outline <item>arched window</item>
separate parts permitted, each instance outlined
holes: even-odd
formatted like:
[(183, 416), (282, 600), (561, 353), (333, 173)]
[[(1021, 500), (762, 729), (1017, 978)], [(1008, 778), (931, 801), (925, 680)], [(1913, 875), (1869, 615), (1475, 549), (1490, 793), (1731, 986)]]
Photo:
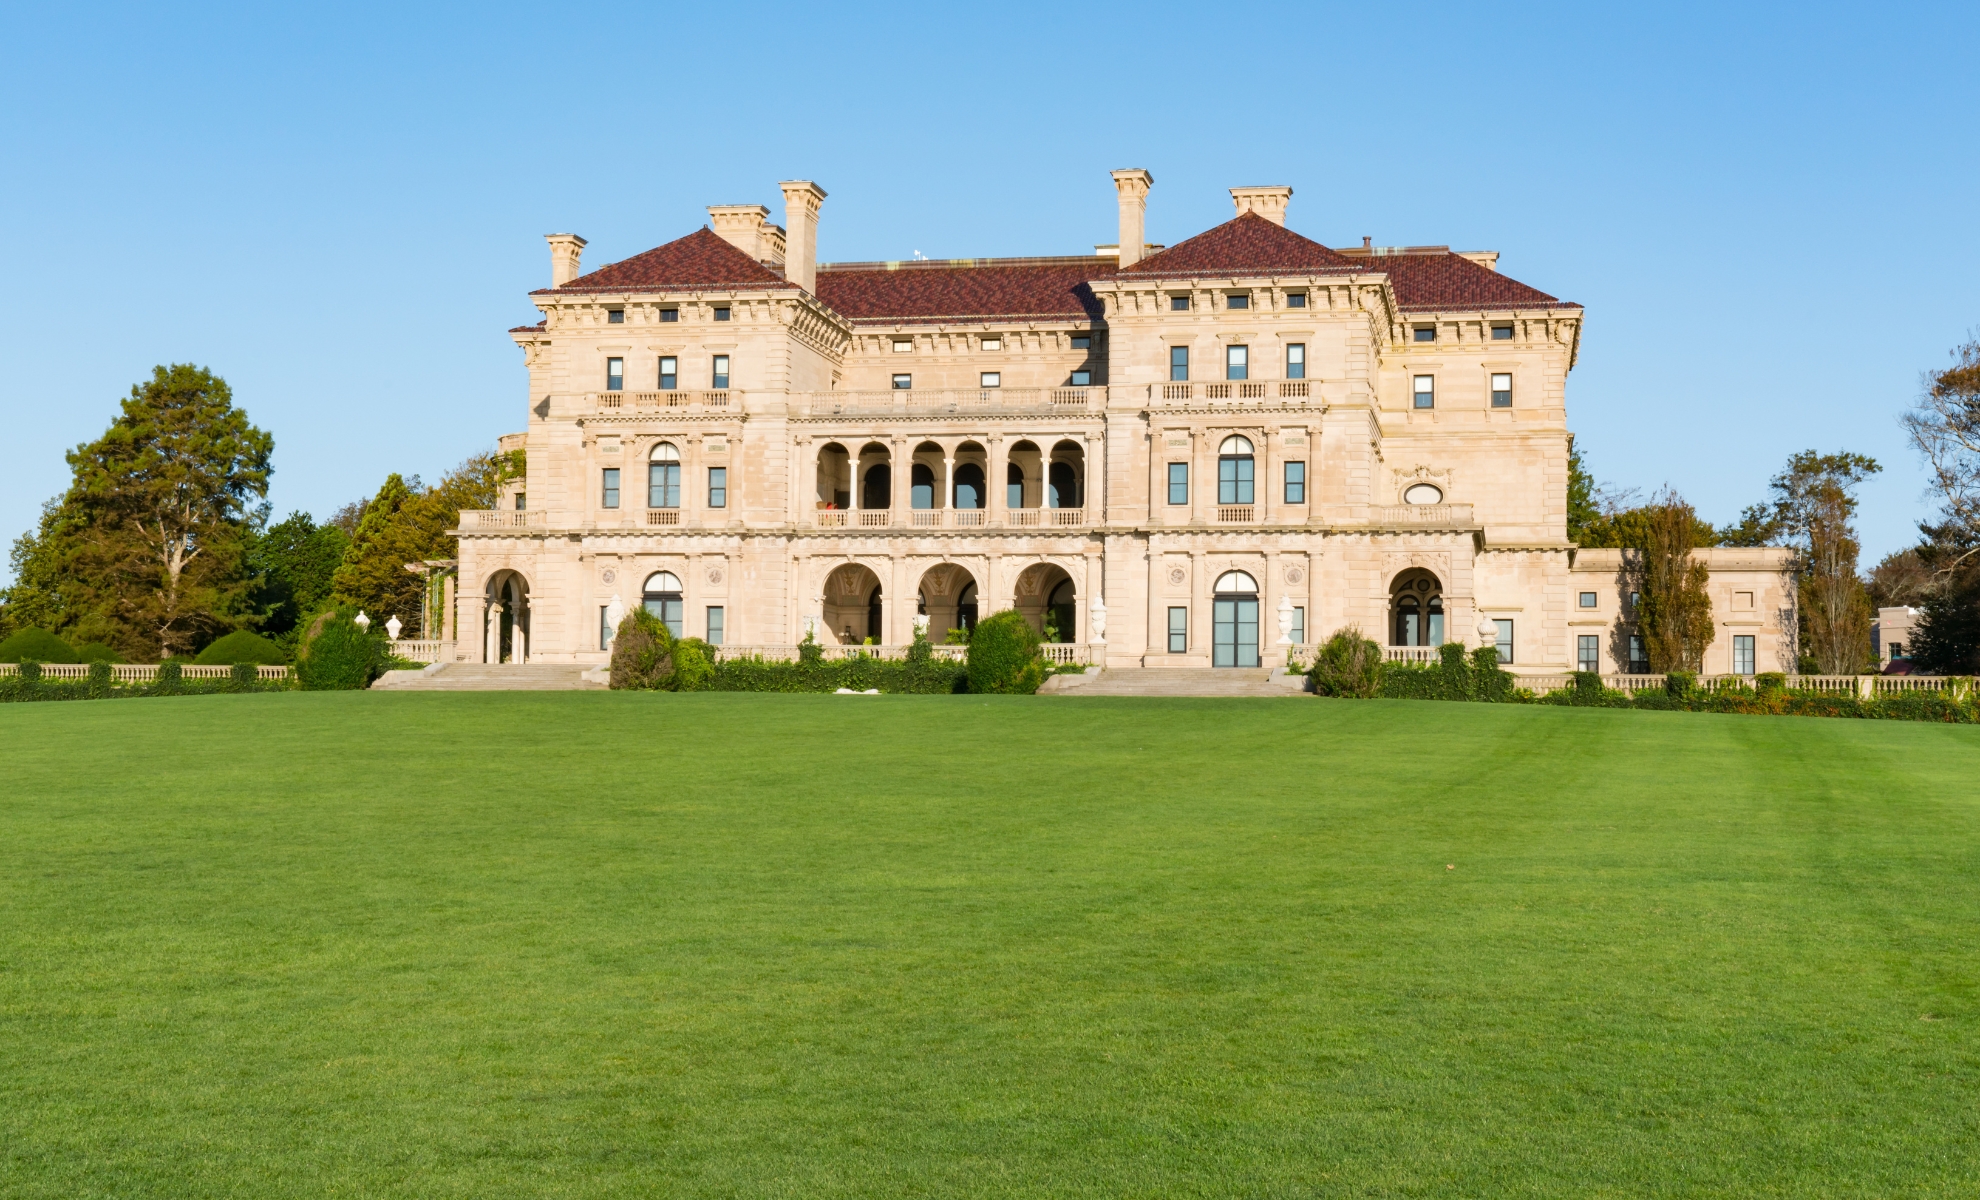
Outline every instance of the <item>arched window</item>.
[(1024, 473), (1021, 466), (1014, 462), (1007, 465), (1007, 509), (1023, 509), (1024, 481)]
[(1228, 505), (1254, 503), (1254, 463), (1252, 442), (1241, 436), (1233, 435), (1224, 439), (1219, 451), (1218, 503)]
[(650, 454), (648, 507), (655, 509), (678, 509), (680, 505), (681, 466), (679, 452), (672, 443), (662, 442), (655, 445)]
[(1392, 586), (1392, 645), (1435, 647), (1443, 643), (1445, 634), (1444, 623), (1445, 614), (1440, 582), (1426, 570), (1412, 569), (1399, 577)]
[(679, 578), (670, 572), (660, 571), (649, 576), (643, 585), (642, 606), (666, 625), (672, 635), (677, 638), (683, 635), (683, 603), (682, 586)]
[(1050, 467), (1050, 484), (1048, 502), (1051, 508), (1081, 508), (1078, 473), (1073, 464), (1063, 461), (1054, 461)]
[(927, 464), (915, 463), (911, 468), (911, 508), (918, 510), (933, 509), (936, 490), (935, 478), (932, 470)]
[(889, 464), (883, 462), (867, 466), (862, 477), (861, 506), (867, 509), (886, 509), (891, 507), (891, 469)]
[(984, 474), (982, 468), (972, 463), (964, 463), (955, 467), (955, 479), (953, 507), (957, 509), (977, 510), (985, 507)]
[(1247, 573), (1240, 571), (1228, 571), (1218, 577), (1213, 591), (1220, 595), (1256, 595), (1259, 589), (1254, 578)]

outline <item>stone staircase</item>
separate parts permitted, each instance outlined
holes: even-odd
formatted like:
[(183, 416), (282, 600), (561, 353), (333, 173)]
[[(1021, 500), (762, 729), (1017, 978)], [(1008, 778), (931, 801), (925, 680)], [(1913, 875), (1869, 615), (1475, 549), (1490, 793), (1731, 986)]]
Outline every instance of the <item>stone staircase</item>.
[(505, 665), (448, 663), (432, 665), (422, 670), (389, 671), (372, 685), (373, 690), (426, 691), (514, 691), (605, 690), (606, 683), (583, 678), (590, 668), (582, 664), (551, 664)]
[(1048, 681), (1044, 693), (1083, 696), (1253, 697), (1280, 697), (1304, 695), (1305, 678), (1265, 669), (1153, 668), (1112, 668), (1082, 676), (1056, 676)]

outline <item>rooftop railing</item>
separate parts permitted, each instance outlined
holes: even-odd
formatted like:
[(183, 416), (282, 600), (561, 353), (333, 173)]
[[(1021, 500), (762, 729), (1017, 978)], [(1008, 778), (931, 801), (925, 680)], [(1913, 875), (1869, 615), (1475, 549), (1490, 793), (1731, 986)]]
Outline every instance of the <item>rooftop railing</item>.
[(547, 514), (540, 510), (460, 510), (460, 529), (528, 528), (547, 528)]
[(1107, 405), (1107, 387), (1099, 386), (1051, 388), (1005, 387), (979, 388), (855, 390), (792, 394), (793, 409), (803, 415), (868, 414), (940, 415), (944, 413), (1002, 411), (1101, 412)]

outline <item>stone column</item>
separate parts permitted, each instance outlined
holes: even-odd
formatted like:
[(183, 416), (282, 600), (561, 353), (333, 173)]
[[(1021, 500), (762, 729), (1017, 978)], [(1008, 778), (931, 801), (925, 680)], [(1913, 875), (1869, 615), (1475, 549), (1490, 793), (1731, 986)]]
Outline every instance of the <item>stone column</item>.
[(1008, 442), (1002, 436), (990, 435), (985, 437), (986, 463), (986, 521), (993, 525), (1001, 527), (1006, 523), (1006, 478), (1008, 467)]
[[(860, 507), (860, 451), (848, 444), (849, 470), (849, 495), (848, 512), (857, 513)], [(857, 522), (847, 517), (848, 526), (857, 526)]]
[(500, 619), (504, 611), (503, 605), (498, 601), (488, 606), (485, 622), (484, 641), (484, 663), (500, 664), (500, 650), (499, 639)]
[(1255, 459), (1258, 472), (1256, 499), (1258, 504), (1257, 519), (1261, 524), (1270, 522), (1273, 480), (1272, 467), (1274, 456), (1271, 449), (1276, 430), (1267, 428), (1259, 430), (1258, 445)]
[[(938, 498), (934, 505), (938, 509), (954, 509), (956, 497), (954, 446), (944, 446), (942, 496)], [(983, 500), (987, 505), (987, 496)]]
[(889, 441), (889, 487), (891, 514), (890, 523), (902, 521), (900, 514), (908, 507), (905, 490), (911, 471), (911, 463), (903, 471), (902, 460), (902, 448), (905, 443), (898, 438)]

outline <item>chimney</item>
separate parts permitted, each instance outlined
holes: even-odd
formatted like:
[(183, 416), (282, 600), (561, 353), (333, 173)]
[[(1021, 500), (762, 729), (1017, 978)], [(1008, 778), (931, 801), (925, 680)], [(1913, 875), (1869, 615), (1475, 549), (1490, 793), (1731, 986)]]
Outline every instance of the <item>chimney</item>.
[(552, 287), (560, 287), (581, 275), (581, 252), (586, 243), (586, 239), (573, 234), (559, 233), (546, 235), (546, 241), (550, 244), (552, 255)]
[(771, 231), (777, 228), (766, 224), (769, 209), (760, 205), (717, 205), (707, 207), (713, 232), (754, 260), (761, 261), (781, 260), (783, 256), (781, 242), (776, 245), (776, 254), (771, 253)]
[(1145, 246), (1145, 213), (1146, 197), (1152, 185), (1152, 175), (1144, 169), (1124, 169), (1111, 172), (1117, 188), (1119, 204), (1119, 237), (1118, 242), (1119, 266), (1124, 270), (1141, 260)]
[(1236, 208), (1236, 217), (1252, 212), (1283, 227), (1285, 223), (1285, 212), (1293, 191), (1289, 186), (1271, 187), (1242, 187), (1229, 189)]
[(785, 278), (808, 292), (815, 292), (817, 259), (817, 227), (819, 212), (827, 193), (811, 181), (785, 181), (779, 184), (785, 198), (787, 231), (785, 263)]

